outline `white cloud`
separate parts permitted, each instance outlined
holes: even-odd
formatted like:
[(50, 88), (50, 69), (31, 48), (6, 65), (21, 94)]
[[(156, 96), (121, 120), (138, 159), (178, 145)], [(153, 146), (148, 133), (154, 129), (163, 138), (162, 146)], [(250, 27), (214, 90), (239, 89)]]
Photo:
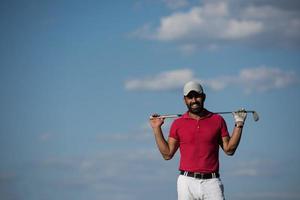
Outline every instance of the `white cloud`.
[(196, 8), (193, 10), (186, 14), (182, 13), (176, 13), (169, 17), (165, 17), (161, 19), (161, 25), (158, 29), (156, 34), (155, 35), (157, 39), (162, 40), (174, 40), (182, 38), (192, 34), (193, 32), (197, 32), (197, 27), (202, 23), (202, 19), (198, 17)]
[(279, 89), (284, 88), (299, 82), (299, 78), (294, 71), (285, 71), (278, 68), (273, 68), (262, 66), (261, 67), (251, 68), (241, 70), (238, 75), (230, 75), (217, 77), (205, 80), (202, 82), (209, 87), (214, 90), (221, 90), (227, 87), (232, 86), (241, 87), (244, 92), (248, 94), (254, 92), (263, 92), (268, 91), (274, 89)]
[(183, 40), (191, 38), (212, 37), (218, 37), (219, 29), (224, 29), (224, 22), (223, 18), (226, 18), (228, 15), (228, 10), (227, 5), (223, 2), (218, 2), (220, 3), (207, 4), (202, 7), (195, 7), (191, 8), (189, 12), (177, 12), (169, 16), (163, 17), (160, 22), (160, 25), (157, 29), (155, 35), (158, 40)]
[(251, 68), (246, 68), (240, 71), (239, 74), (229, 75), (225, 75), (211, 78), (207, 79), (202, 79), (196, 76), (192, 70), (188, 69), (170, 71), (166, 71), (153, 76), (137, 79), (128, 80), (125, 84), (125, 88), (128, 90), (160, 91), (164, 90), (168, 90), (179, 89), (188, 81), (193, 80), (198, 80), (205, 86), (213, 90), (222, 90), (228, 87), (233, 87), (233, 86), (241, 88), (245, 93), (259, 92), (263, 92), (275, 89), (279, 89), (287, 87), (294, 84), (299, 83), (299, 78), (296, 72), (292, 71), (282, 70), (278, 68), (274, 68), (262, 66), (261, 67)]
[(160, 26), (159, 26), (154, 34), (157, 40), (187, 40), (192, 38), (196, 38), (201, 39), (201, 38), (220, 39), (229, 39), (231, 40), (245, 38), (258, 33), (263, 30), (263, 26), (261, 22), (253, 20), (249, 20), (245, 19), (241, 20), (240, 19), (231, 17), (227, 2), (214, 2), (212, 3), (208, 3), (201, 6), (191, 8), (189, 12), (176, 12), (169, 16), (163, 17), (160, 22)]
[(294, 46), (300, 43), (300, 14), (291, 8), (288, 9), (271, 4), (261, 4), (255, 3), (251, 4), (251, 0), (247, 3), (242, 3), (232, 0), (219, 0), (217, 1), (204, 1), (201, 5), (192, 7), (187, 11), (176, 11), (167, 16), (161, 17), (159, 25), (155, 27), (148, 25), (142, 27), (135, 31), (134, 35), (142, 38), (155, 39), (161, 41), (175, 41), (181, 43), (181, 47), (192, 42), (202, 47), (206, 47), (212, 44), (217, 45), (236, 42), (245, 42), (252, 45), (277, 45)]
[(295, 72), (291, 71), (284, 71), (278, 68), (268, 68), (263, 66), (261, 67), (250, 69), (245, 69), (240, 72), (239, 77), (239, 82), (245, 86), (247, 92), (251, 92), (257, 90), (263, 92), (272, 89), (277, 89), (284, 88), (295, 83), (299, 81), (299, 80)]
[(246, 18), (264, 20), (270, 20), (275, 18), (279, 18), (287, 14), (286, 11), (274, 7), (270, 5), (266, 5), (262, 6), (249, 6), (244, 9), (242, 14), (241, 15)]
[(223, 33), (222, 31), (219, 37), (221, 38), (228, 39), (234, 39), (232, 40), (246, 38), (250, 36), (254, 35), (262, 31), (263, 29), (263, 25), (261, 22), (248, 20), (239, 21), (234, 19), (231, 20), (228, 20), (227, 28), (226, 28)]
[(166, 71), (157, 75), (144, 78), (140, 79), (132, 79), (125, 82), (125, 89), (130, 90), (150, 90), (154, 91), (165, 90), (176, 89), (181, 86), (186, 82), (192, 79), (193, 79), (193, 73), (191, 70), (187, 69), (182, 69), (178, 70)]

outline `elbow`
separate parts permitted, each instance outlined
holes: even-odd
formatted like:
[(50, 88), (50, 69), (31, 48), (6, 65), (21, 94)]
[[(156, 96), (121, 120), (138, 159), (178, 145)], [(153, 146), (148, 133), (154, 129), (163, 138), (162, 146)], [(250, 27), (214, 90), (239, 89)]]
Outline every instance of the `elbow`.
[(163, 156), (163, 159), (167, 161), (167, 160), (171, 160), (173, 157), (173, 155), (165, 154), (161, 155)]
[(235, 153), (235, 151), (229, 151), (224, 153), (226, 153), (226, 155), (231, 156), (233, 156)]
[(236, 148), (229, 148), (231, 149), (226, 149), (225, 151), (226, 155), (231, 156), (233, 156), (235, 154)]

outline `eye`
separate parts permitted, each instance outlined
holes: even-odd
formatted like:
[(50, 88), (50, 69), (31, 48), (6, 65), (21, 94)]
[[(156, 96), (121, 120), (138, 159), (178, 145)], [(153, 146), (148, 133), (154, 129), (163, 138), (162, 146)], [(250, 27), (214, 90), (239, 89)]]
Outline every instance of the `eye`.
[(196, 93), (191, 93), (186, 96), (186, 97), (190, 99), (195, 98), (199, 98), (202, 96), (200, 94)]

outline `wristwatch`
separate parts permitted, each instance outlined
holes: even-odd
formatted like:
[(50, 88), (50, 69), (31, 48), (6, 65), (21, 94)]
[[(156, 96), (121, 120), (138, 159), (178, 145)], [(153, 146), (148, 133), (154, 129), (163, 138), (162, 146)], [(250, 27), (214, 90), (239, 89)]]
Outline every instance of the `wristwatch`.
[(239, 125), (235, 124), (235, 127), (239, 128), (243, 128), (244, 125)]

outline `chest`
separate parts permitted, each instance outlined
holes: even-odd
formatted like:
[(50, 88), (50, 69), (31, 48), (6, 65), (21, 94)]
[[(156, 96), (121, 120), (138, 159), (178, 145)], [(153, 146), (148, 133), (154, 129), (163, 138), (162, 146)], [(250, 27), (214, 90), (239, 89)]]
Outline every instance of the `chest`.
[(178, 133), (180, 141), (180, 143), (203, 144), (214, 144), (218, 143), (220, 136), (220, 129), (218, 123), (212, 121), (196, 120), (190, 120), (192, 121), (187, 121), (182, 127), (178, 129)]

